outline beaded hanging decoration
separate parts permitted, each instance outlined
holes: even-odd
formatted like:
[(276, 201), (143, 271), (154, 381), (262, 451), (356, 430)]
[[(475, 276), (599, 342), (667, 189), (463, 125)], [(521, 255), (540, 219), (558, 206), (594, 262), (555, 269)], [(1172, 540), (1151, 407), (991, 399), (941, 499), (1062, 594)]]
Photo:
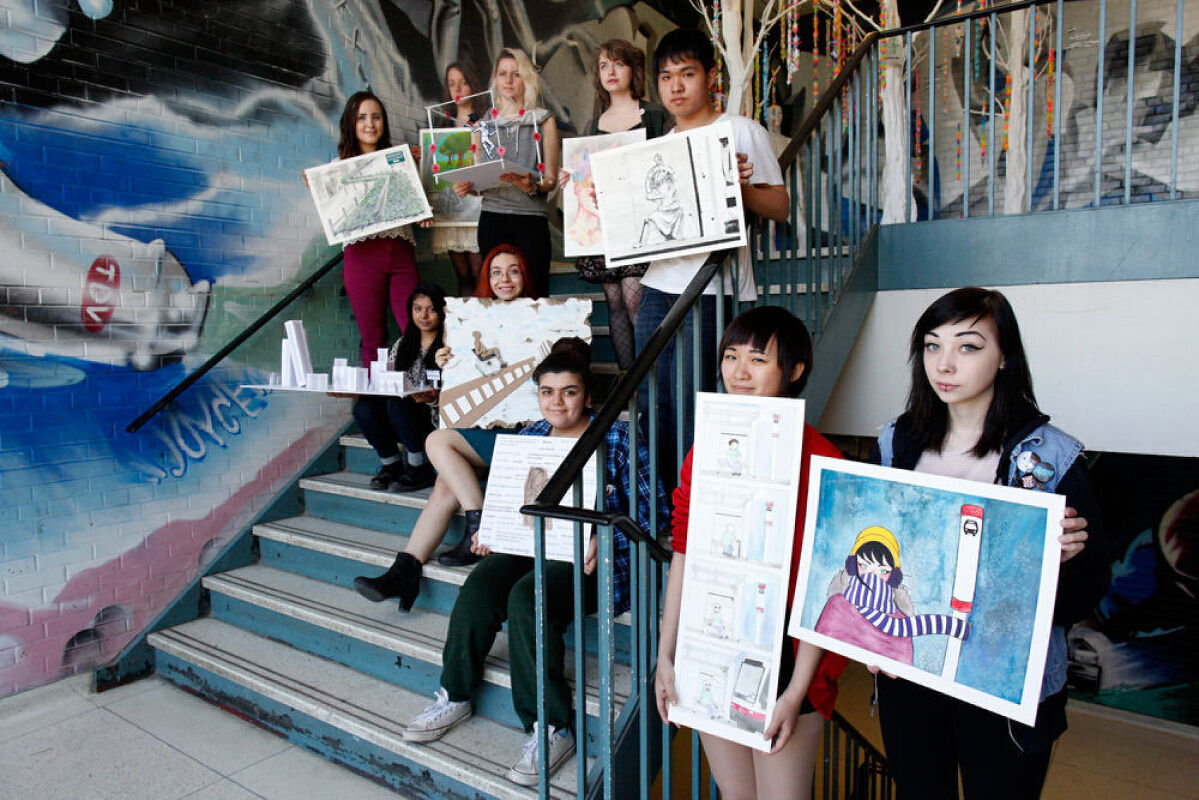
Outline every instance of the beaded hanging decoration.
[(788, 7), (785, 19), (785, 37), (786, 41), (785, 54), (788, 86), (792, 84), (793, 76), (799, 69), (800, 50), (799, 27), (799, 17), (798, 4), (793, 4)]
[[(921, 110), (917, 102), (915, 106), (915, 117), (913, 141), (915, 152), (915, 171), (918, 176), (922, 171), (922, 150), (921, 133), (923, 125), (923, 119)], [(919, 89), (920, 85), (920, 74), (918, 68), (914, 70), (913, 79), (912, 96), (918, 99), (920, 95)]]
[[(716, 84), (713, 100), (714, 109), (718, 112), (723, 114), (725, 99), (724, 74), (724, 64), (717, 35), (713, 33), (712, 40), (715, 52)], [(720, 0), (713, 0), (712, 18), (713, 22), (713, 31), (719, 31), (721, 27), (721, 16), (722, 12)]]
[(941, 90), (940, 95), (943, 114), (949, 115), (948, 89), (950, 80), (950, 69), (952, 60), (949, 56), (948, 51), (949, 35), (948, 28), (942, 28), (941, 42), (942, 62), (940, 70), (941, 72)]
[(961, 123), (957, 123), (955, 135), (955, 179), (960, 182), (962, 178), (962, 128)]
[(819, 97), (819, 40), (820, 36), (819, 27), (819, 16), (816, 5), (814, 6), (812, 16), (813, 58), (813, 73), (812, 96), (813, 103)]
[(1008, 140), (1009, 120), (1011, 107), (1012, 87), (1012, 75), (1008, 73), (1005, 80), (1003, 111), (1003, 135), (1001, 152), (1008, 150)]
[(1046, 121), (1047, 135), (1052, 138), (1054, 134), (1054, 94), (1056, 77), (1055, 72), (1056, 50), (1051, 47), (1048, 53), (1048, 57), (1047, 76), (1048, 80), (1047, 89), (1047, 110)]

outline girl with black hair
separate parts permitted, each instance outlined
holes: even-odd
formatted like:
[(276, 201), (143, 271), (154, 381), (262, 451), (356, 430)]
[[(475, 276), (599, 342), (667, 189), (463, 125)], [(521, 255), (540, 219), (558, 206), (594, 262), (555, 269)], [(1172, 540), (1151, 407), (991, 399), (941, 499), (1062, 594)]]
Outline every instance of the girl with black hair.
[[(825, 719), (831, 715), (837, 692), (837, 681), (846, 659), (803, 641), (793, 645), (784, 644), (779, 679), (780, 695), (763, 736), (774, 743), (770, 754), (705, 733), (699, 735), (722, 798), (803, 798), (810, 797), (815, 755)], [(804, 323), (781, 307), (760, 306), (741, 313), (727, 328), (719, 346), (720, 370), (726, 390), (731, 394), (797, 398), (808, 380), (812, 361), (812, 344)], [(674, 675), (674, 660), (681, 609), (690, 504), (693, 452), (688, 452), (682, 467), (679, 486), (673, 493), (672, 543), (674, 552), (669, 571), (659, 644), (655, 696), (661, 719), (666, 723), (668, 704), (677, 703)], [(839, 450), (810, 426), (805, 424), (802, 441), (802, 472), (796, 512), (788, 607), (795, 590), (807, 496), (806, 476), (812, 455), (841, 458)]]
[[(362, 433), (380, 457), (381, 467), (369, 483), (372, 489), (400, 492), (413, 491), (433, 485), (434, 471), (425, 454), (425, 440), (435, 428), (434, 418), (438, 393), (435, 388), (421, 392), (401, 397), (359, 396), (353, 407), (353, 415)], [(439, 369), (434, 356), (442, 348), (446, 299), (440, 285), (422, 282), (412, 292), (407, 305), (411, 323), (388, 353), (388, 369), (408, 373), (410, 382), (417, 385), (428, 384), (427, 371)], [(403, 444), (406, 453), (401, 454), (398, 445)]]
[(1041, 793), (1054, 741), (1066, 729), (1066, 628), (1087, 615), (1104, 591), (1103, 548), (1096, 543), (1097, 504), (1087, 476), (1081, 443), (1054, 427), (1038, 408), (1016, 318), (1006, 298), (998, 292), (970, 286), (940, 296), (918, 319), (910, 341), (911, 387), (905, 412), (882, 429), (874, 460), (882, 465), (992, 483), (1038, 489), (1066, 495), (1068, 508), (1062, 522), (1060, 570), (1052, 630), (1036, 722), (1032, 728), (903, 680), (885, 677), (876, 682), (883, 741), (900, 800), (958, 798), (959, 775), (966, 798), (1037, 798)]

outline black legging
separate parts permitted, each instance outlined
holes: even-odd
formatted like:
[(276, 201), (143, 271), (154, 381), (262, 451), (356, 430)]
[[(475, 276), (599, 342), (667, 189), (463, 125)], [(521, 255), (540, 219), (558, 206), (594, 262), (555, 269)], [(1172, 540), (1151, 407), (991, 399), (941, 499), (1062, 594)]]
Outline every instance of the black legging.
[(532, 215), (496, 213), (484, 210), (479, 214), (478, 237), (479, 250), (484, 258), (491, 249), (500, 244), (510, 244), (520, 249), (524, 256), (532, 283), (538, 297), (546, 297), (549, 293), (549, 273), (551, 253), (551, 244), (547, 217)]

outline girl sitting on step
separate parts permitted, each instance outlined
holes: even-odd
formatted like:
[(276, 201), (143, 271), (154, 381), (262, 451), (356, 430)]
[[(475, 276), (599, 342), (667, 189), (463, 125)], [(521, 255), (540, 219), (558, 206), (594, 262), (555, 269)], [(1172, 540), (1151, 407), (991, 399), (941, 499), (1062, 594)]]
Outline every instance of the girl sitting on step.
[[(504, 621), (508, 622), (508, 647), (514, 708), (526, 732), (532, 733), (507, 778), (524, 786), (538, 783), (535, 620), (533, 558), (491, 552), (478, 542), (475, 534), (471, 549), (482, 558), (462, 586), (451, 614), (443, 657), (443, 670), (435, 702), (408, 724), (404, 736), (408, 741), (434, 741), (471, 716), (473, 693), (482, 682), (485, 659)], [(589, 406), (593, 380), (589, 346), (577, 338), (561, 339), (534, 372), (543, 419), (522, 429), (520, 435), (577, 437), (587, 428), (591, 417)], [(550, 774), (574, 753), (571, 691), (564, 674), (565, 632), (573, 619), (573, 567), (569, 562), (546, 562), (548, 633), (546, 643), (546, 697)], [(605, 444), (604, 508), (610, 512), (629, 513), (629, 440), (627, 423), (617, 421), (608, 432)], [(648, 452), (641, 437), (637, 455), (637, 522), (647, 530), (655, 514), (660, 531), (669, 520), (669, 508), (662, 484), (651, 487)], [(623, 534), (614, 528), (613, 614), (623, 613), (629, 606), (629, 545)], [(597, 610), (596, 562), (598, 537), (592, 536), (584, 561), (584, 614)]]
[[(401, 611), (408, 611), (418, 595), (422, 568), (442, 541), (452, 518), (460, 507), (466, 516), (466, 533), (458, 546), (442, 555), (438, 562), (448, 566), (468, 565), (479, 559), (469, 551), (471, 534), (478, 529), (483, 499), (478, 477), (489, 468), (497, 430), (472, 429), (435, 429), (425, 440), (425, 450), (437, 474), (430, 496), (412, 531), (407, 544), (386, 572), (376, 577), (358, 576), (353, 584), (360, 594), (375, 602), (398, 596)], [(510, 245), (499, 245), (489, 252), (485, 260), (476, 296), (504, 302), (530, 296), (531, 287), (522, 253)], [(437, 368), (443, 368), (453, 354), (444, 346), (435, 353)]]

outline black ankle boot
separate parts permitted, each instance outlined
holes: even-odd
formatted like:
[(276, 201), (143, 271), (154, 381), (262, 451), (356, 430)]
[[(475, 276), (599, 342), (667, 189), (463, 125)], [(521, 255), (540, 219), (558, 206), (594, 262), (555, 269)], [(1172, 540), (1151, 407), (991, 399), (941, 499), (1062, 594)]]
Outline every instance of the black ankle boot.
[(408, 465), (403, 475), (389, 489), (394, 492), (411, 492), (430, 487), (435, 483), (436, 473), (431, 463), (426, 462), (418, 466)]
[(439, 555), (438, 562), (445, 566), (464, 566), (476, 563), (481, 557), (471, 552), (470, 548), (474, 534), (478, 531), (481, 519), (481, 510), (465, 511), (465, 530), (462, 538), (454, 548)]
[(379, 602), (389, 598), (398, 597), (400, 610), (406, 612), (410, 609), (419, 593), (422, 565), (415, 557), (406, 552), (400, 552), (391, 567), (382, 575), (375, 578), (360, 576), (355, 578), (354, 587), (364, 597), (374, 602)]

